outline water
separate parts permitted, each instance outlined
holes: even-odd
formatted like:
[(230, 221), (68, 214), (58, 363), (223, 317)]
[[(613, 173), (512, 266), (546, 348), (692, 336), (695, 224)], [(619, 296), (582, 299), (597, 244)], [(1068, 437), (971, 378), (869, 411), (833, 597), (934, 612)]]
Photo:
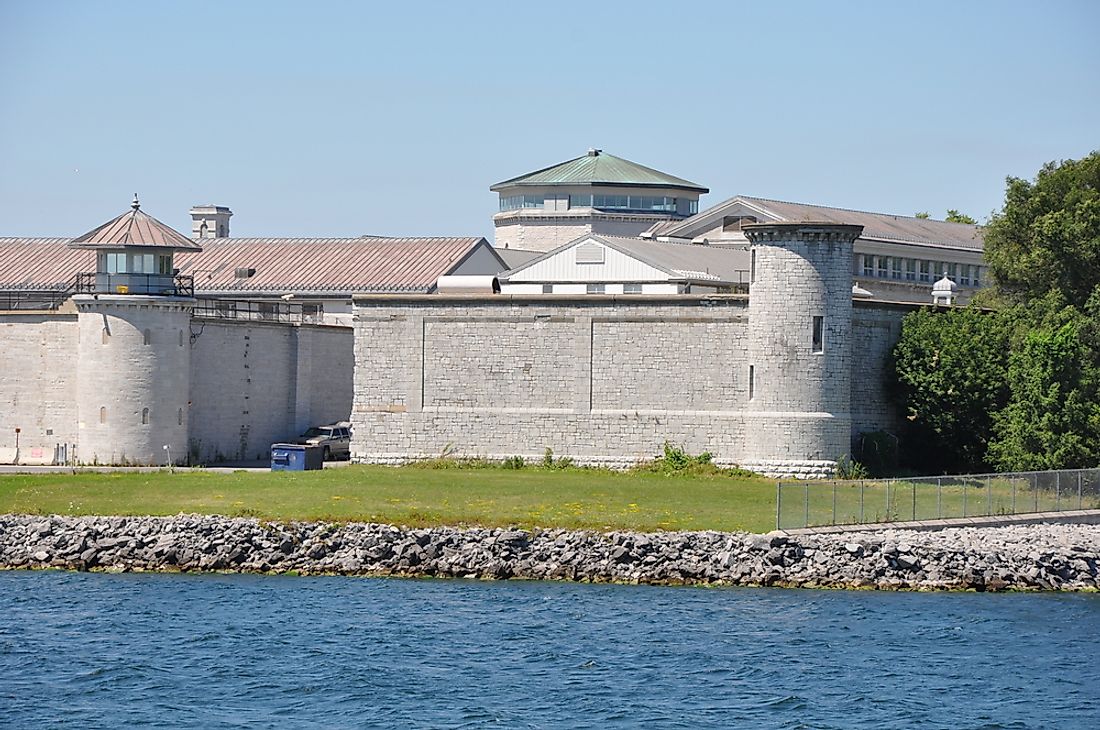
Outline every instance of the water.
[(48, 572), (0, 572), (0, 726), (16, 728), (221, 727), (359, 728), (424, 727), (461, 728), (768, 727), (811, 728), (1093, 728), (1100, 727), (1100, 595), (921, 594), (761, 589), (664, 588), (543, 583), (243, 576), (113, 575)]

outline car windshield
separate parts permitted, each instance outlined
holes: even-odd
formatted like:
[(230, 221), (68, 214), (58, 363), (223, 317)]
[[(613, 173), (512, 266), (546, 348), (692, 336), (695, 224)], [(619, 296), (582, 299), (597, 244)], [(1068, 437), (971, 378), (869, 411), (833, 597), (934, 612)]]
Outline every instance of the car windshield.
[(302, 436), (304, 438), (311, 438), (321, 436), (329, 436), (331, 433), (331, 429), (325, 429), (314, 427), (312, 427), (305, 432)]

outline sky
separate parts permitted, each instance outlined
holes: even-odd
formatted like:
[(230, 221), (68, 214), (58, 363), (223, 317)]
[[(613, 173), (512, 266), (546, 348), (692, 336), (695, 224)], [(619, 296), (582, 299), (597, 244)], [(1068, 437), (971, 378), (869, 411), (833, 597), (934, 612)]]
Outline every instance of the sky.
[(921, 2), (507, 2), (208, 2), (204, 0), (127, 2), (0, 0), (0, 236), (77, 236), (124, 211), (137, 191), (145, 211), (184, 232), (190, 232), (189, 207), (198, 204), (228, 205), (233, 236), (492, 235), (496, 182), (577, 157), (591, 146), (709, 187), (701, 208), (738, 194), (905, 215), (927, 210), (939, 219), (952, 207), (983, 221), (1002, 205), (1006, 176), (1032, 178), (1046, 161), (1079, 158), (1100, 147), (1100, 2), (1089, 0)]

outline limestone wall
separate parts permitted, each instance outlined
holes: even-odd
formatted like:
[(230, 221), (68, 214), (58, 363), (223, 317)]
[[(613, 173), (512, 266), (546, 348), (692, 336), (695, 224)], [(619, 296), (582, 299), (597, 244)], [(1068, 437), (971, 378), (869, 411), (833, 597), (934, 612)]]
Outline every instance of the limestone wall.
[(352, 349), (351, 328), (197, 319), (192, 321), (191, 424), (188, 449), (192, 462), (209, 463), (226, 460), (267, 460), (272, 443), (291, 439), (310, 426), (347, 419), (351, 405)]
[(58, 444), (71, 445), (77, 442), (76, 370), (78, 333), (76, 311), (70, 314), (51, 312), (7, 312), (0, 314), (0, 463), (15, 461), (16, 428), (20, 428), (19, 441), (21, 461), (51, 463)]
[(915, 307), (855, 300), (853, 304), (852, 327), (852, 435), (882, 430), (896, 434), (900, 426), (900, 414), (890, 395), (888, 369), (892, 350), (900, 335), (902, 319)]
[(745, 299), (737, 297), (617, 297), (591, 295), (578, 297), (361, 297), (356, 302), (356, 372), (353, 454), (357, 459), (382, 462), (437, 455), (452, 448), (456, 453), (503, 458), (515, 454), (538, 459), (546, 448), (586, 463), (628, 464), (657, 454), (666, 439), (695, 452), (710, 451), (721, 461), (732, 462), (740, 455), (743, 437)]

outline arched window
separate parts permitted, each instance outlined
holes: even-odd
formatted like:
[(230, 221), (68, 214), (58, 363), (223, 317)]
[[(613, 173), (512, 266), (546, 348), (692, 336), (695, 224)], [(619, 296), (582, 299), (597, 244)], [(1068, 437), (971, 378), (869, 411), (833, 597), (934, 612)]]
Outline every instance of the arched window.
[(184, 334), (182, 329), (178, 331), (178, 342), (180, 347), (184, 347)]
[(142, 413), (142, 424), (146, 425), (149, 424), (149, 408), (143, 408)]
[(143, 345), (151, 345), (151, 332), (148, 328), (143, 331)]
[(101, 407), (99, 413), (99, 422), (104, 425), (107, 421), (107, 411), (106, 407)]

